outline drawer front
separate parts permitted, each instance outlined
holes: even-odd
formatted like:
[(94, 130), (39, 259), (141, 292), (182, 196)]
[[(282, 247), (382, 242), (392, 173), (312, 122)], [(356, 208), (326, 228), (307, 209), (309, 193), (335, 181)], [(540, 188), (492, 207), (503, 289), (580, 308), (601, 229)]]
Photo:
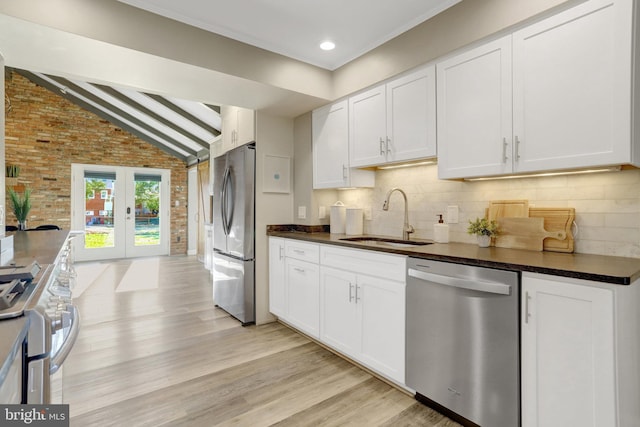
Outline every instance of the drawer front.
[(291, 239), (285, 239), (285, 254), (287, 258), (291, 258), (303, 261), (311, 262), (317, 264), (319, 261), (319, 244), (305, 242)]
[(375, 251), (371, 251), (355, 249), (347, 249), (339, 247), (327, 245), (320, 245), (320, 264), (361, 274), (388, 279), (405, 283), (406, 279), (406, 256), (400, 255), (383, 254)]

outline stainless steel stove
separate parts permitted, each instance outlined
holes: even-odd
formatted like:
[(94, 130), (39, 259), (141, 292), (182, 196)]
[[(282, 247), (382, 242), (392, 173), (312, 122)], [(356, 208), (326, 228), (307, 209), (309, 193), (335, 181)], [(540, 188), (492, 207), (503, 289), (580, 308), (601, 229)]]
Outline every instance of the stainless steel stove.
[(24, 346), (22, 398), (22, 403), (35, 404), (63, 403), (53, 396), (61, 396), (61, 391), (52, 391), (53, 376), (57, 374), (70, 351), (78, 335), (80, 322), (77, 307), (73, 304), (72, 289), (75, 283), (75, 275), (71, 253), (70, 238), (65, 244), (53, 264), (40, 265), (36, 260), (27, 265), (11, 265), (0, 267), (0, 320), (24, 316), (29, 319), (29, 329)]
[(43, 268), (35, 261), (27, 266), (20, 266), (12, 265), (0, 267), (0, 319), (5, 319), (23, 315), (25, 310), (33, 296), (38, 283), (33, 281), (41, 270)]

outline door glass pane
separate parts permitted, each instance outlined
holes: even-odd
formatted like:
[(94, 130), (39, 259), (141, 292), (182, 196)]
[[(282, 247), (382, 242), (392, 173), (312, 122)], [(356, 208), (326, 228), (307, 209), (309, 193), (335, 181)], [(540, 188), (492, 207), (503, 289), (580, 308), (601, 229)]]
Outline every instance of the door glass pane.
[(84, 179), (85, 193), (85, 248), (102, 248), (115, 246), (114, 231), (114, 219), (115, 173), (92, 172), (86, 171)]
[(135, 237), (134, 246), (156, 245), (160, 245), (160, 226), (159, 222), (160, 202), (160, 188), (161, 176), (157, 175), (151, 175), (135, 174)]

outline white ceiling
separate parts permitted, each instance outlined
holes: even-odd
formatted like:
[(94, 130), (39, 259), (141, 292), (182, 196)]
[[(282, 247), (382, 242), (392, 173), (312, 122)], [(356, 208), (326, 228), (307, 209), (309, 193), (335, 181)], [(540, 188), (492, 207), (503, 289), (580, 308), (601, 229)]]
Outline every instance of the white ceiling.
[[(118, 0), (124, 3), (221, 35), (330, 70), (335, 69), (445, 10), (462, 0), (234, 0)], [(336, 43), (336, 49), (328, 52), (320, 49), (319, 44), (326, 39)]]

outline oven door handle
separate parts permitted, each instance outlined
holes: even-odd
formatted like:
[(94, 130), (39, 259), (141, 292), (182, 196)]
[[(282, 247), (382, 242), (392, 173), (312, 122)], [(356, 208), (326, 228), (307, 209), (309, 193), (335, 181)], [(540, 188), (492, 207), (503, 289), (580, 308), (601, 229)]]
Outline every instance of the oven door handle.
[(425, 272), (411, 268), (408, 271), (408, 276), (442, 285), (459, 288), (482, 292), (505, 295), (511, 295), (511, 286), (506, 284), (496, 282), (484, 281), (475, 279), (471, 280), (458, 278)]
[(80, 319), (77, 307), (75, 306), (71, 306), (72, 318), (73, 319), (69, 333), (62, 346), (55, 356), (51, 361), (49, 373), (52, 375), (56, 373), (62, 365), (66, 359), (74, 345), (79, 333), (80, 325)]

